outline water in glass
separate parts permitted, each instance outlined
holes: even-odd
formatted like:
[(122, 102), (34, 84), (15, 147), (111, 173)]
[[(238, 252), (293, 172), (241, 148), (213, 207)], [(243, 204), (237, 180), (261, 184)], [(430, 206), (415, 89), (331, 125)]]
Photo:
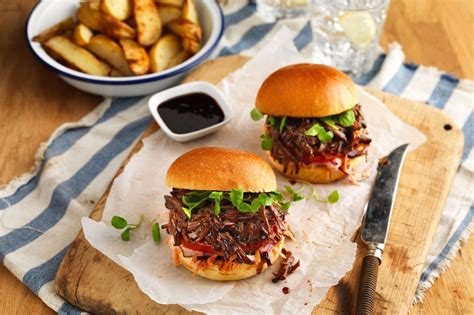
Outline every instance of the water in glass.
[(258, 14), (268, 21), (274, 21), (281, 18), (292, 18), (305, 15), (307, 16), (309, 3), (309, 0), (256, 0)]
[(389, 0), (312, 0), (311, 5), (312, 15), (311, 20), (314, 42), (313, 61), (333, 66), (356, 77), (369, 71), (371, 68), (378, 54), (378, 48), (380, 36), (386, 16), (386, 12)]

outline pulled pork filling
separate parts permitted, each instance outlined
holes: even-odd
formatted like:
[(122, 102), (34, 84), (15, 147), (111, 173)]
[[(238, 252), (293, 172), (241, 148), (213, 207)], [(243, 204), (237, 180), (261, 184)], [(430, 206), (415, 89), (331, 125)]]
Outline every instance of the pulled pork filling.
[(282, 261), (278, 270), (277, 273), (274, 273), (275, 278), (271, 279), (275, 283), (284, 280), (291, 274), (300, 266), (300, 262), (299, 260), (295, 262), (295, 259), (291, 251), (287, 251), (286, 249), (283, 249), (282, 252), (285, 257), (283, 261)]
[[(189, 249), (196, 253), (193, 258), (200, 261), (206, 260), (243, 263), (248, 264), (258, 263), (258, 273), (262, 270), (263, 264), (271, 265), (270, 254), (274, 245), (282, 240), (287, 229), (287, 225), (285, 221), (285, 215), (275, 202), (272, 206), (261, 207), (257, 212), (244, 213), (234, 208), (228, 200), (222, 199), (221, 208), (219, 215), (214, 214), (214, 205), (212, 201), (208, 201), (194, 211), (189, 219), (183, 209), (184, 205), (181, 197), (193, 191), (173, 188), (170, 195), (165, 197), (165, 205), (169, 212), (169, 222), (161, 227), (173, 237), (174, 245), (183, 249)], [(245, 193), (243, 199), (252, 200), (259, 194)]]
[[(281, 131), (278, 127), (282, 118), (274, 117), (278, 120), (273, 125), (268, 122), (268, 117), (266, 123), (267, 129), (266, 133), (271, 137), (273, 144), (270, 152), (273, 159), (284, 166), (284, 171), (287, 171), (289, 163), (294, 163), (297, 174), (301, 165), (322, 164), (338, 169), (347, 174), (348, 165), (347, 160), (361, 156), (366, 155), (367, 148), (371, 141), (368, 135), (365, 122), (362, 114), (360, 105), (356, 105), (353, 109), (355, 120), (352, 126), (348, 127), (344, 127), (336, 122), (329, 124), (325, 123), (323, 119), (317, 118), (296, 118), (286, 117), (285, 126)], [(312, 127), (316, 122), (329, 131), (333, 132), (333, 138), (327, 142), (320, 141), (318, 137), (305, 135), (305, 132)]]

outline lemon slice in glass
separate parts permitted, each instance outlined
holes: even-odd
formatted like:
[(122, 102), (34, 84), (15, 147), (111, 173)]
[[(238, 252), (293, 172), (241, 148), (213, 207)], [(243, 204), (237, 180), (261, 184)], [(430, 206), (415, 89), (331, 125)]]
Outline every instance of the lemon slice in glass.
[(339, 22), (344, 32), (349, 38), (352, 42), (362, 48), (363, 48), (373, 40), (376, 34), (376, 24), (373, 17), (370, 13), (366, 12), (346, 12), (339, 18)]

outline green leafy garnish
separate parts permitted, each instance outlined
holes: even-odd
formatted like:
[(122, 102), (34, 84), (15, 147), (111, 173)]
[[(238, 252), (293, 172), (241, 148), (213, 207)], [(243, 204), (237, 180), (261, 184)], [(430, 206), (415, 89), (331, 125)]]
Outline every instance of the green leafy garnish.
[(312, 127), (311, 127), (305, 131), (305, 135), (310, 136), (317, 136), (320, 141), (324, 143), (328, 142), (332, 139), (334, 135), (332, 131), (328, 131), (322, 126), (318, 123), (314, 123)]
[(117, 229), (121, 229), (125, 228), (128, 224), (126, 220), (126, 219), (123, 218), (119, 216), (113, 216), (111, 220), (111, 223), (113, 227)]
[(274, 191), (266, 193), (259, 193), (256, 198), (254, 194), (245, 194), (243, 189), (234, 189), (229, 192), (215, 191), (194, 191), (186, 194), (181, 198), (183, 203), (187, 206), (182, 208), (188, 218), (191, 218), (192, 210), (203, 205), (207, 202), (213, 202), (214, 206), (214, 214), (219, 216), (221, 209), (221, 202), (225, 200), (229, 201), (234, 208), (244, 213), (254, 213), (259, 211), (263, 207), (278, 204), (282, 211), (287, 211), (292, 202), (301, 200), (305, 197), (299, 195), (296, 191), (286, 189), (290, 194), (291, 200), (287, 202), (284, 202), (282, 193), (278, 191)]
[(256, 212), (263, 206), (269, 206), (278, 201), (277, 199), (280, 199), (280, 194), (276, 193), (260, 193), (257, 198), (253, 199), (250, 203), (244, 202), (244, 194), (242, 189), (233, 189), (229, 194), (229, 199), (234, 207), (240, 211), (245, 213), (250, 212)]
[(262, 204), (259, 199), (256, 199), (252, 200), (252, 201), (250, 205), (250, 212), (257, 212), (262, 206)]
[(291, 202), (284, 202), (286, 203), (281, 203), (281, 210), (285, 212), (288, 211), (289, 207), (291, 206)]
[(262, 134), (264, 135), (261, 135), (262, 142), (261, 143), (261, 148), (266, 151), (271, 151), (273, 146), (273, 142), (272, 138), (268, 135), (266, 134)]
[(355, 115), (353, 110), (351, 109), (350, 109), (346, 111), (338, 115), (337, 114), (338, 121), (341, 125), (345, 127), (349, 127), (353, 125), (355, 121)]
[(337, 190), (334, 190), (328, 197), (328, 202), (332, 204), (338, 202), (339, 198), (339, 194)]
[(253, 108), (250, 113), (250, 115), (252, 119), (252, 120), (257, 121), (261, 120), (263, 118), (263, 114), (256, 108)]
[(269, 193), (273, 200), (277, 202), (282, 202), (283, 200), (283, 196), (281, 192), (277, 191), (274, 191)]
[(153, 239), (155, 243), (160, 243), (161, 241), (161, 236), (160, 232), (159, 223), (158, 224), (157, 222), (153, 224), (152, 229), (152, 233)]
[(206, 201), (209, 196), (210, 192), (208, 191), (194, 191), (190, 193), (189, 193), (182, 197), (182, 201), (186, 207), (182, 208), (188, 218), (191, 218), (191, 214), (193, 209), (200, 206)]
[(237, 208), (240, 206), (243, 201), (243, 196), (244, 194), (242, 189), (233, 189), (229, 194), (229, 199), (233, 206)]
[(128, 227), (121, 233), (121, 239), (125, 241), (129, 241), (130, 239), (130, 233), (131, 229), (132, 228)]
[[(131, 236), (131, 231), (132, 231), (140, 227), (144, 219), (144, 215), (140, 215), (140, 221), (136, 224), (129, 224), (125, 218), (118, 216), (113, 216), (111, 220), (112, 226), (117, 229), (123, 229), (121, 236), (122, 241), (129, 241)], [(155, 243), (160, 243), (161, 239), (159, 223), (157, 222), (152, 225), (152, 235)]]
[(256, 212), (258, 209), (258, 205), (252, 202), (253, 203), (253, 207), (252, 208), (252, 204), (246, 203), (244, 200), (244, 193), (242, 189), (233, 189), (229, 194), (229, 199), (234, 207), (240, 211), (245, 213), (248, 212)]
[(274, 127), (276, 123), (276, 120), (274, 116), (268, 116), (268, 124), (272, 127)]
[[(267, 194), (262, 193), (258, 195), (258, 200), (260, 204), (260, 205), (265, 206), (269, 206), (273, 204), (273, 199), (271, 195), (267, 195)], [(257, 200), (256, 198), (255, 200)]]
[(282, 117), (280, 121), (279, 129), (280, 133), (282, 132), (286, 124), (286, 121), (287, 117), (285, 116), (286, 117)]
[(185, 207), (182, 207), (183, 212), (185, 213), (189, 220), (191, 217), (192, 211), (193, 210)]
[(334, 136), (334, 135), (332, 131), (327, 131), (324, 129), (320, 131), (317, 136), (318, 136), (318, 139), (323, 143), (329, 142)]
[(209, 194), (209, 199), (212, 199), (214, 202), (214, 211), (215, 215), (219, 215), (220, 213), (220, 203), (222, 199), (223, 192), (218, 192), (214, 191)]
[(129, 224), (125, 218), (118, 216), (113, 216), (111, 220), (111, 223), (114, 228), (119, 229), (125, 229), (121, 234), (121, 239), (125, 241), (129, 241), (130, 239), (130, 233), (131, 231), (140, 227), (144, 219), (143, 215), (141, 215), (140, 218), (139, 222), (135, 224)]
[(306, 136), (316, 136), (322, 131), (320, 130), (324, 130), (324, 129), (320, 124), (316, 123), (312, 125), (313, 126), (306, 130), (305, 133)]
[(322, 126), (318, 123), (314, 123), (310, 128), (305, 131), (305, 135), (308, 136), (317, 136), (320, 141), (324, 143), (328, 142), (332, 139), (334, 135), (332, 131), (328, 131)]
[(333, 120), (333, 116), (328, 116), (330, 117), (324, 117), (318, 118), (331, 128), (334, 129), (338, 130), (340, 128), (334, 123), (336, 123), (334, 119)]
[(299, 201), (305, 198), (305, 197), (296, 192), (291, 186), (284, 186), (285, 189), (291, 197), (292, 199), (292, 201)]

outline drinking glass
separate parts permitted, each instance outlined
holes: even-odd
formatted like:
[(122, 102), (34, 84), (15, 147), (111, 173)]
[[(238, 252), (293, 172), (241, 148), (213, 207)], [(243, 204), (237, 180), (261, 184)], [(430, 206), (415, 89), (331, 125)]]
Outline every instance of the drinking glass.
[(257, 11), (265, 20), (270, 21), (274, 21), (278, 19), (285, 18), (292, 18), (304, 15), (307, 15), (308, 11), (307, 10), (309, 6), (309, 0), (256, 0)]
[(355, 77), (362, 75), (370, 70), (378, 55), (379, 43), (381, 33), (385, 19), (389, 0), (311, 0), (311, 21), (314, 41), (313, 62), (330, 65)]

